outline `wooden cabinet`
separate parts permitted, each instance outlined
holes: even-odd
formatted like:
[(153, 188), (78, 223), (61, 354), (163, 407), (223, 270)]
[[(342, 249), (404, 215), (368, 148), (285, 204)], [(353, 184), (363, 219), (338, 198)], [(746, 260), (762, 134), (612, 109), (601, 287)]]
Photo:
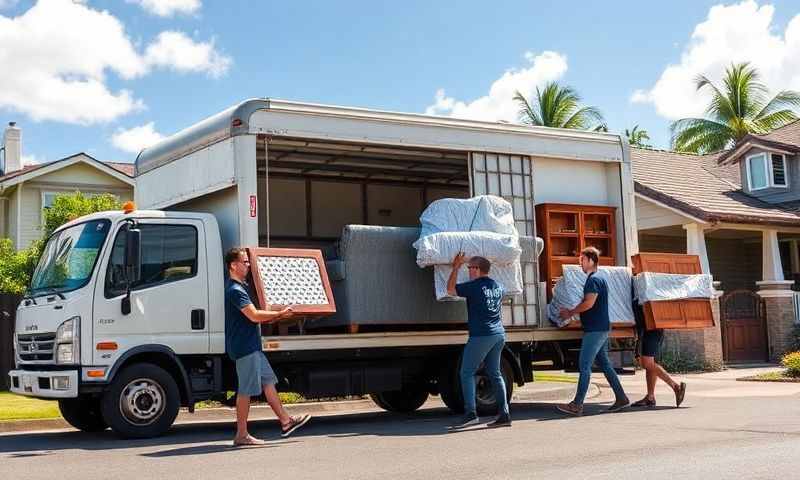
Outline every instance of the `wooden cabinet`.
[[(714, 326), (714, 319), (710, 299), (683, 299), (679, 300), (652, 301), (644, 303), (645, 328), (649, 330), (656, 329), (690, 329), (705, 328)], [(681, 274), (702, 274), (699, 257), (695, 255), (654, 253), (640, 253), (633, 256), (633, 275), (643, 272), (651, 272)]]
[(578, 264), (578, 256), (583, 248), (593, 245), (601, 251), (600, 265), (616, 265), (616, 241), (615, 214), (616, 208), (612, 207), (547, 203), (536, 205), (537, 234), (544, 240), (544, 248), (540, 263), (540, 278), (546, 282), (548, 302), (552, 297), (552, 288), (562, 275), (562, 266), (566, 264)]

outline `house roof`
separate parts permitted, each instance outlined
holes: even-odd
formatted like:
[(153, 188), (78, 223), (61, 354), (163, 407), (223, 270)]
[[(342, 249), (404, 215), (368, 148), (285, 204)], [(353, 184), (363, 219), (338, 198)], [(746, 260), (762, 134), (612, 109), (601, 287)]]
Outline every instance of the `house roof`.
[(740, 170), (737, 164), (719, 164), (719, 159), (725, 152), (706, 155), (683, 154), (674, 152), (631, 148), (631, 160), (636, 192), (652, 199), (705, 221), (757, 224), (800, 225), (800, 205), (787, 204), (770, 204), (741, 192)]
[(800, 120), (796, 121), (763, 135), (748, 134), (736, 143), (733, 149), (722, 152), (719, 158), (719, 163), (733, 163), (749, 150), (754, 147), (760, 147), (771, 150), (793, 154), (800, 153)]
[(101, 169), (106, 171), (113, 176), (121, 177), (120, 179), (132, 185), (134, 173), (134, 164), (130, 163), (110, 162), (102, 162), (95, 159), (89, 155), (84, 153), (79, 153), (59, 160), (51, 162), (25, 166), (21, 169), (7, 174), (0, 177), (0, 184), (7, 184), (4, 186), (11, 186), (7, 183), (16, 183), (23, 176), (27, 178), (48, 172), (58, 168), (64, 167), (81, 160), (85, 161)]

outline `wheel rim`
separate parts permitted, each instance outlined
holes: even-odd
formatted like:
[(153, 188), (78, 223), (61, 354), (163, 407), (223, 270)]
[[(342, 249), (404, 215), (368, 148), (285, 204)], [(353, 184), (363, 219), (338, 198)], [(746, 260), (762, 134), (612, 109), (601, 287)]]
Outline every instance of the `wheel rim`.
[(483, 373), (478, 373), (476, 376), (476, 399), (478, 403), (490, 405), (495, 403), (496, 401), (493, 388), (489, 377)]
[(122, 391), (120, 398), (120, 412), (125, 419), (132, 424), (139, 426), (145, 426), (151, 424), (159, 418), (165, 409), (165, 396), (163, 388), (156, 382), (150, 379), (145, 378), (141, 378), (129, 382)]

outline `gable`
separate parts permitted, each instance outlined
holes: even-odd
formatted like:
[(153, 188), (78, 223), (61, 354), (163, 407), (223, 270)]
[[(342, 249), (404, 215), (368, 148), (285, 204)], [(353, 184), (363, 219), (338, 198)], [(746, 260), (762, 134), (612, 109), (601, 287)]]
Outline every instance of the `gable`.
[(83, 162), (78, 162), (73, 164), (36, 177), (30, 181), (38, 183), (55, 183), (72, 185), (77, 189), (79, 185), (96, 186), (102, 186), (111, 188), (126, 189), (132, 188), (128, 184), (101, 170), (93, 166)]

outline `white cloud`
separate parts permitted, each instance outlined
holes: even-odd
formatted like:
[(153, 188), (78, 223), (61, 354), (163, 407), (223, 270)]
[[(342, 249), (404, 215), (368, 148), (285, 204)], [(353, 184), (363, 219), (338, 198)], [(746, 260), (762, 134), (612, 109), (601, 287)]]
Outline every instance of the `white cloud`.
[(159, 34), (155, 41), (146, 48), (145, 59), (149, 65), (166, 67), (181, 72), (206, 72), (213, 77), (220, 77), (226, 73), (232, 62), (231, 58), (222, 54), (215, 49), (213, 40), (206, 42), (195, 42), (183, 32), (173, 31), (166, 31)]
[(111, 143), (120, 150), (131, 153), (138, 154), (141, 150), (154, 144), (165, 137), (156, 131), (155, 132), (154, 122), (149, 123), (129, 129), (120, 129), (111, 137)]
[(31, 154), (32, 155), (22, 155), (21, 159), (23, 167), (24, 166), (33, 165), (37, 165), (43, 163), (45, 163), (43, 158), (39, 157), (35, 155)]
[(452, 97), (448, 97), (444, 89), (440, 89), (436, 92), (435, 103), (427, 107), (425, 113), (431, 115), (442, 115), (470, 119), (492, 121), (502, 120), (516, 122), (518, 115), (518, 105), (513, 100), (514, 93), (519, 90), (527, 99), (535, 92), (536, 87), (561, 78), (567, 70), (567, 61), (566, 57), (556, 52), (546, 51), (538, 55), (531, 52), (525, 52), (525, 58), (530, 64), (527, 68), (507, 70), (501, 77), (494, 81), (486, 95), (471, 101), (458, 100)]
[(197, 12), (201, 7), (201, 0), (127, 0), (128, 3), (133, 3), (137, 4), (150, 13), (162, 17), (170, 17), (177, 13), (184, 14), (192, 14)]
[[(32, 8), (15, 18), (0, 16), (0, 65), (4, 66), (0, 79), (0, 107), (24, 113), (36, 121), (49, 120), (86, 125), (101, 122), (107, 122), (144, 107), (144, 103), (129, 90), (122, 88), (115, 91), (108, 86), (107, 77), (111, 72), (126, 81), (147, 75), (154, 67), (194, 72), (205, 71), (214, 77), (223, 74), (232, 61), (216, 51), (212, 42), (195, 42), (179, 32), (164, 32), (142, 53), (138, 52), (121, 21), (106, 11), (101, 11), (71, 0), (40, 0)], [(182, 54), (188, 55), (189, 59), (177, 58)]]
[(748, 61), (761, 72), (763, 81), (773, 90), (791, 89), (800, 90), (800, 14), (796, 15), (787, 25), (782, 35), (777, 26), (772, 23), (775, 9), (772, 5), (760, 5), (752, 0), (729, 6), (718, 5), (710, 9), (706, 20), (696, 26), (678, 64), (671, 64), (666, 67), (653, 87), (648, 90), (637, 90), (630, 96), (630, 101), (636, 103), (652, 103), (659, 115), (672, 120), (681, 118), (702, 116), (707, 104), (707, 95), (696, 91), (695, 82), (697, 75), (705, 75), (715, 82), (720, 80), (726, 67), (733, 63)]

